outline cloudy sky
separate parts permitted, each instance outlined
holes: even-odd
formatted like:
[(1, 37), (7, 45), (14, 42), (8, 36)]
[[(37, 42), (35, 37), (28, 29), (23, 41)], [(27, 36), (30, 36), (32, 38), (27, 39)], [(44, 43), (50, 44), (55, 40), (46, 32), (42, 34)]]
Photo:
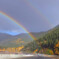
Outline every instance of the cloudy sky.
[[(54, 27), (59, 24), (59, 0), (0, 0), (0, 11), (4, 12), (5, 13), (16, 20), (20, 25), (20, 23), (30, 32), (36, 32), (45, 31), (50, 29)], [(22, 28), (15, 23), (8, 19), (7, 17), (0, 13), (0, 32), (7, 33), (14, 35), (21, 33), (25, 33), (26, 32), (22, 29), (24, 28)]]

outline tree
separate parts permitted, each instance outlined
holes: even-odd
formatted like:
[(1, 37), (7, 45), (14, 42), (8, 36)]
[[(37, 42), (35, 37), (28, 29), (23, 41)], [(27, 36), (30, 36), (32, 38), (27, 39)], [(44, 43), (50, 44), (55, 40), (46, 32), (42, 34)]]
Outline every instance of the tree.
[(58, 55), (59, 55), (59, 40), (58, 42), (55, 46), (55, 54)]

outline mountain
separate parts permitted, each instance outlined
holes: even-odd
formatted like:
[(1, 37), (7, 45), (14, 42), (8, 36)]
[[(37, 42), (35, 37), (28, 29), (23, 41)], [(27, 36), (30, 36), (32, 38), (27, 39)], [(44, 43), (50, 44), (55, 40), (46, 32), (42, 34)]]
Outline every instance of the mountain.
[[(34, 40), (29, 36), (29, 33), (24, 33), (14, 36), (4, 33), (0, 33), (0, 46), (5, 47), (19, 47), (17, 46), (25, 45), (32, 41)], [(32, 34), (37, 38), (45, 34), (45, 32), (33, 33), (31, 31), (31, 35)]]
[[(4, 47), (17, 47), (23, 45), (25, 45), (33, 41), (33, 40), (29, 35), (29, 33), (24, 33), (14, 36), (4, 33), (0, 33), (0, 48), (1, 46)], [(31, 32), (32, 36), (33, 35), (38, 39), (41, 37), (46, 35), (47, 33), (52, 31), (56, 29), (57, 28), (59, 28), (59, 25), (54, 28), (50, 30), (49, 31), (36, 33), (37, 32)]]
[(59, 25), (50, 30), (48, 30), (44, 36), (39, 37), (39, 39), (35, 41), (31, 42), (24, 47), (25, 48), (21, 50), (24, 51), (29, 52), (27, 51), (32, 52), (36, 51), (38, 53), (53, 54), (59, 55)]
[(8, 34), (2, 33), (0, 33), (0, 41), (2, 41), (8, 39), (12, 39), (13, 37), (13, 36)]

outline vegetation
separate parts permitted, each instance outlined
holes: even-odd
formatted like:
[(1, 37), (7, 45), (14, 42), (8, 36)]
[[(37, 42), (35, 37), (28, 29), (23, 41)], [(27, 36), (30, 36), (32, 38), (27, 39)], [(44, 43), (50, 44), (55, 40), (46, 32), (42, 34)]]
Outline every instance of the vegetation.
[[(15, 47), (11, 47), (8, 45), (8, 48), (4, 46), (4, 48), (2, 46), (0, 46), (0, 51), (8, 51), (8, 52), (20, 52), (20, 51), (27, 52), (27, 53), (43, 53), (43, 54), (49, 54), (49, 55), (59, 55), (59, 26), (56, 27), (46, 32), (41, 33), (41, 34), (37, 33), (35, 34), (35, 33), (33, 33), (35, 35), (35, 37), (37, 37), (37, 40), (33, 40), (32, 42), (27, 41), (28, 42), (27, 45), (24, 44), (27, 42), (25, 40), (22, 40), (22, 39), (18, 39), (11, 42), (11, 46), (13, 45), (13, 43), (15, 43), (14, 45)], [(16, 47), (16, 44), (18, 47)], [(38, 38), (38, 36), (40, 37)], [(27, 38), (27, 35), (26, 35)], [(22, 45), (20, 46), (20, 45)], [(38, 36), (37, 35), (38, 35)], [(40, 35), (40, 36), (39, 35)], [(10, 41), (9, 41), (10, 42)], [(19, 45), (19, 46), (18, 45)], [(23, 46), (22, 46), (23, 45)]]
[(32, 42), (25, 46), (25, 49), (24, 47), (23, 51), (27, 51), (27, 50), (32, 52), (35, 53), (33, 52), (38, 53), (42, 53), (49, 54), (54, 55), (52, 54), (59, 55), (59, 26), (56, 27), (50, 30), (43, 36), (42, 36), (37, 40)]
[(7, 48), (3, 48), (1, 49), (0, 47), (0, 52), (4, 52), (13, 53), (19, 53), (21, 50), (22, 49), (25, 47), (23, 46), (19, 47), (14, 48), (16, 47), (10, 48), (12, 47)]

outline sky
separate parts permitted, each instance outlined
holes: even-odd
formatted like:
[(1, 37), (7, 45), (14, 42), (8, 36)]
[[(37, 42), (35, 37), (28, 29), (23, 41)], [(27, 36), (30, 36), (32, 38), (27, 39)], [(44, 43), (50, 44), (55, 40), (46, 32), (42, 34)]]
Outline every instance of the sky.
[[(5, 13), (16, 20), (20, 25), (20, 23), (30, 32), (37, 32), (46, 31), (54, 27), (59, 24), (59, 0), (0, 0), (0, 11), (1, 11)], [(26, 33), (24, 29), (23, 31), (23, 28), (22, 28), (16, 24), (16, 23), (11, 21), (5, 16), (1, 14), (0, 15), (0, 32), (5, 33), (11, 34), (12, 35), (16, 35), (22, 33)]]

